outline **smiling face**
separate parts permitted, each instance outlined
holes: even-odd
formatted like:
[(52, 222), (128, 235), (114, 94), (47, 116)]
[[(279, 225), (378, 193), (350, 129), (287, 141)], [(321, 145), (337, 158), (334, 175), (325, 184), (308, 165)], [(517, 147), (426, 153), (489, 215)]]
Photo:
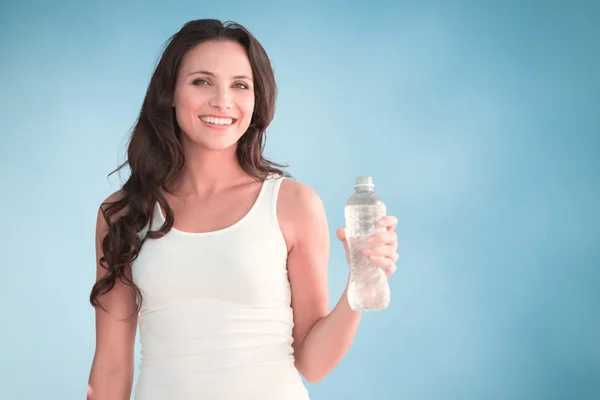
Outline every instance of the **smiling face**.
[(190, 50), (183, 59), (175, 88), (173, 104), (176, 114), (177, 121), (182, 132), (181, 139), (184, 145), (196, 145), (213, 150), (223, 150), (234, 146), (250, 125), (255, 103), (252, 69), (244, 47), (232, 41), (209, 41), (200, 44)]

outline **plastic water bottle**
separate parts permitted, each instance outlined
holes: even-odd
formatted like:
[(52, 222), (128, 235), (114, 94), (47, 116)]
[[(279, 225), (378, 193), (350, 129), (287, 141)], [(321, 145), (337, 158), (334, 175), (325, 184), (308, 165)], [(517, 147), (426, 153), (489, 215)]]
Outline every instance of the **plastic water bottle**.
[(390, 289), (384, 269), (380, 266), (372, 263), (363, 251), (367, 245), (367, 239), (374, 234), (381, 231), (385, 231), (386, 227), (378, 227), (377, 222), (386, 215), (386, 206), (383, 201), (374, 191), (374, 184), (371, 176), (361, 176), (356, 179), (354, 187), (355, 193), (350, 197), (345, 206), (346, 237), (350, 255), (350, 279), (347, 294), (350, 307), (354, 310), (380, 310), (388, 307), (390, 300)]

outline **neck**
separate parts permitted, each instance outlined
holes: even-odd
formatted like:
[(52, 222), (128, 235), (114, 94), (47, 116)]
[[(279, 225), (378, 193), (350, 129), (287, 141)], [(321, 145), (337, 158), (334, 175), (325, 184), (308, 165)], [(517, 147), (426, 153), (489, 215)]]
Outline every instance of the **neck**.
[(241, 168), (236, 156), (236, 145), (223, 150), (213, 150), (204, 148), (188, 146), (184, 146), (185, 164), (176, 179), (169, 187), (177, 196), (186, 198), (193, 197), (205, 198), (226, 189), (248, 180), (248, 176), (245, 171)]

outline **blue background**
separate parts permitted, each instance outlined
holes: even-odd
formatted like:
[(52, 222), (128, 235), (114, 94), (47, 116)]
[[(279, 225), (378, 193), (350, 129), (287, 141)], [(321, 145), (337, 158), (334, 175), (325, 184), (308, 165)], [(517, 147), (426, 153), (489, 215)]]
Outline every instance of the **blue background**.
[(94, 347), (94, 312), (87, 299), (94, 280), (94, 228), (98, 204), (122, 183), (117, 175), (105, 178), (123, 160), (127, 134), (134, 122), (163, 42), (190, 19), (211, 17), (243, 23), (256, 35), (272, 58), (280, 93), (276, 115), (267, 135), (267, 156), (290, 165), (289, 171), (300, 181), (314, 187), (325, 204), (331, 230), (330, 297), (333, 306), (343, 291), (347, 275), (342, 246), (335, 239), (335, 229), (343, 224), (343, 207), (357, 175), (372, 174), (378, 190), (400, 222), (398, 271), (391, 281), (392, 303), (388, 311), (365, 314), (353, 346), (338, 367), (320, 383), (308, 386), (313, 399), (600, 399), (600, 105), (600, 6), (591, 2), (381, 2), (179, 1), (65, 2), (2, 1), (0, 11), (0, 162), (1, 169), (0, 246), (2, 273), (0, 280), (0, 399), (84, 399)]

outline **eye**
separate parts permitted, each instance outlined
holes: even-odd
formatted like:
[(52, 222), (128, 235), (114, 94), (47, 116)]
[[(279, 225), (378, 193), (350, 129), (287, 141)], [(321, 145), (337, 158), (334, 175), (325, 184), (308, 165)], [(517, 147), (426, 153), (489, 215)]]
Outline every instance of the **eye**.
[(249, 88), (246, 84), (242, 83), (238, 83), (233, 86), (235, 87), (239, 87), (240, 85), (242, 89), (247, 89)]
[(192, 84), (197, 86), (200, 85), (208, 84), (208, 82), (202, 79), (199, 78), (192, 81)]

